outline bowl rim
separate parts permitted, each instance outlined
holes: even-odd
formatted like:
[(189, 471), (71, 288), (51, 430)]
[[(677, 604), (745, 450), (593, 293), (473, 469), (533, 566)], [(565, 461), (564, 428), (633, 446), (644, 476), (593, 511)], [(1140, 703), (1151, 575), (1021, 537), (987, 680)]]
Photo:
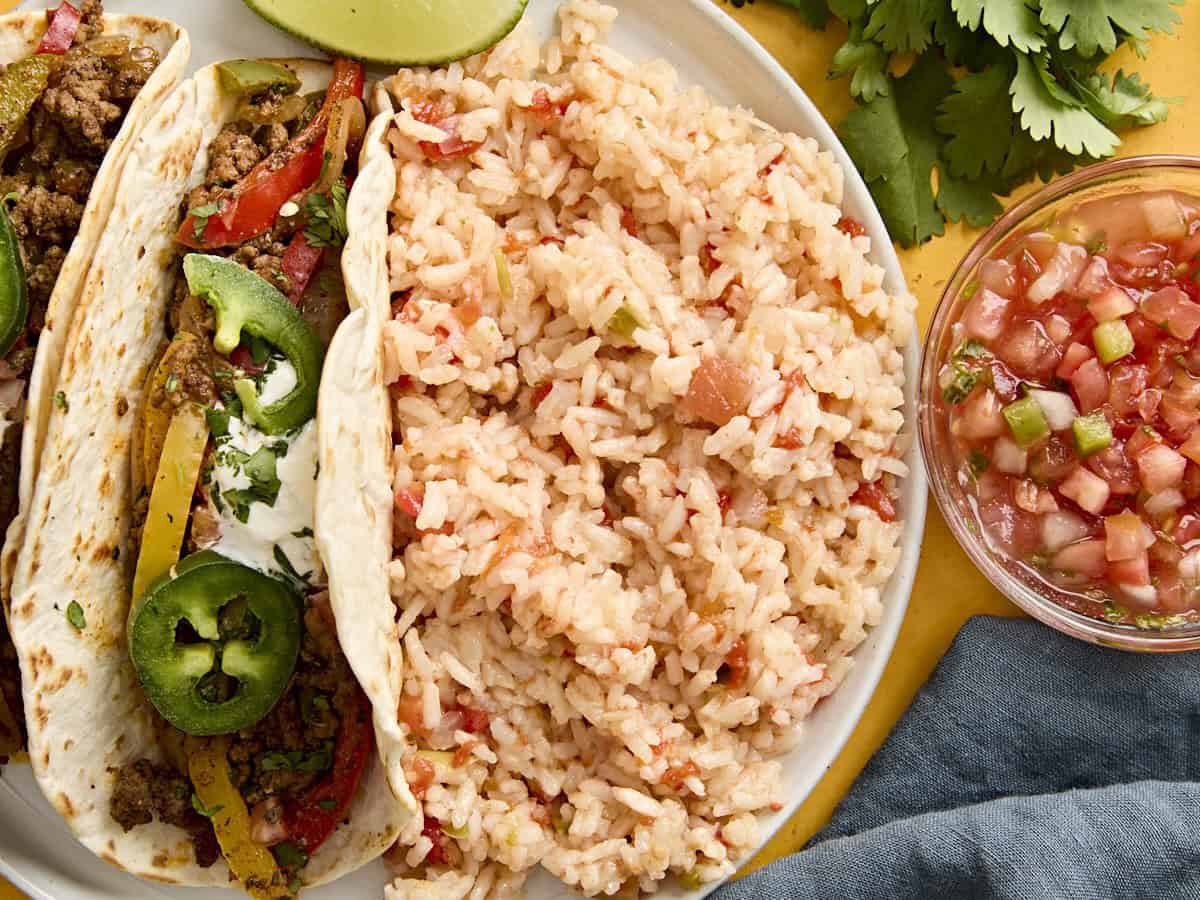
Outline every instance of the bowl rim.
[(940, 465), (936, 439), (940, 431), (931, 389), (937, 383), (938, 345), (953, 322), (950, 311), (968, 279), (982, 261), (1007, 238), (1021, 230), (1038, 211), (1083, 190), (1107, 183), (1117, 184), (1138, 172), (1187, 168), (1200, 174), (1200, 156), (1181, 154), (1147, 154), (1104, 161), (1080, 168), (1043, 186), (1009, 208), (975, 240), (946, 283), (936, 305), (923, 341), (918, 410), (918, 431), (930, 487), (937, 507), (962, 549), (995, 588), (1032, 617), (1057, 630), (1081, 640), (1121, 650), (1140, 652), (1178, 652), (1200, 649), (1200, 622), (1157, 631), (1115, 624), (1076, 612), (1043, 595), (1000, 563), (979, 532), (971, 528), (952, 497), (962, 490), (953, 484), (948, 466)]

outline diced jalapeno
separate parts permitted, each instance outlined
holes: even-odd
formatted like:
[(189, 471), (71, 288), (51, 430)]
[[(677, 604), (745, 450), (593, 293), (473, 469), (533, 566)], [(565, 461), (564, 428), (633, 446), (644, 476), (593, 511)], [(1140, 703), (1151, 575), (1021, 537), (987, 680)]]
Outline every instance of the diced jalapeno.
[(1093, 339), (1097, 355), (1103, 365), (1108, 365), (1130, 354), (1134, 349), (1134, 339), (1126, 323), (1121, 319), (1100, 323), (1093, 330)]
[(277, 86), (289, 93), (295, 92), (300, 86), (300, 81), (296, 74), (282, 65), (259, 60), (247, 59), (238, 59), (220, 63), (217, 67), (222, 87), (228, 93), (238, 95), (251, 95), (260, 93)]
[(1104, 413), (1099, 409), (1092, 413), (1076, 417), (1072, 425), (1073, 436), (1077, 450), (1081, 457), (1086, 457), (1109, 447), (1112, 442), (1112, 434), (1110, 426)]
[(1034, 398), (1027, 396), (1004, 407), (1002, 413), (1009, 427), (1015, 442), (1022, 448), (1030, 447), (1050, 434), (1050, 428), (1042, 410)]

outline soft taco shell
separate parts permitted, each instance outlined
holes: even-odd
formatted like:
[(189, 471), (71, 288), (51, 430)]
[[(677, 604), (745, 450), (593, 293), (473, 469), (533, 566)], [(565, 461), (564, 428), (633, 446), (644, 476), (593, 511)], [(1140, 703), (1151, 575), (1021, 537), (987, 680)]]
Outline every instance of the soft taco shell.
[[(25, 531), (26, 520), (70, 324), (79, 301), (87, 271), (114, 206), (117, 184), (141, 129), (181, 79), (190, 54), (188, 33), (172, 22), (148, 16), (112, 14), (104, 16), (105, 34), (127, 35), (134, 43), (155, 48), (161, 62), (135, 98), (96, 176), (81, 222), (52, 292), (28, 388), (21, 449), (18, 512), (5, 535), (0, 533), (0, 596), (7, 616), (9, 591), (16, 556)], [(13, 62), (33, 55), (46, 29), (46, 11), (12, 13), (0, 17), (0, 65)]]
[[(176, 277), (174, 236), (183, 197), (205, 177), (212, 140), (235, 113), (236, 100), (222, 93), (215, 68), (208, 66), (174, 92), (142, 132), (122, 178), (109, 229), (102, 236), (69, 339), (58, 387), (67, 402), (51, 411), (47, 449), (33, 495), (27, 537), (18, 558), (13, 583), (12, 627), (21, 663), (32, 767), (44, 792), (81, 841), (107, 862), (143, 877), (187, 885), (229, 884), (229, 871), (222, 860), (208, 870), (197, 866), (185, 832), (157, 821), (125, 833), (109, 816), (113, 769), (143, 757), (161, 763), (160, 720), (143, 693), (128, 656), (125, 635), (134, 560), (130, 558), (130, 456), (146, 372), (164, 336), (165, 311)], [(389, 788), (381, 765), (373, 760), (352, 806), (350, 817), (313, 856), (303, 873), (306, 884), (320, 884), (357, 868), (390, 847), (408, 816)], [(311, 60), (283, 61), (301, 77), (303, 92), (327, 86), (331, 66)], [(63, 612), (74, 599), (83, 609), (87, 627), (76, 631)], [(343, 253), (343, 268), (354, 268), (349, 246)], [(336, 378), (327, 362), (324, 378)]]
[[(403, 660), (386, 568), (391, 556), (392, 522), (390, 398), (383, 382), (382, 328), (390, 308), (387, 262), (387, 211), (396, 190), (396, 170), (385, 141), (392, 110), (388, 106), (373, 119), (366, 133), (358, 173), (348, 201), (347, 218), (350, 236), (343, 255), (345, 282), (352, 313), (342, 325), (327, 354), (319, 398), (318, 430), (320, 470), (317, 487), (315, 535), (330, 585), (331, 602), (341, 645), (373, 707), (379, 753), (395, 796), (414, 814), (419, 809), (409, 790), (402, 764), (407, 742), (397, 718)], [(419, 832), (420, 817), (411, 820)]]

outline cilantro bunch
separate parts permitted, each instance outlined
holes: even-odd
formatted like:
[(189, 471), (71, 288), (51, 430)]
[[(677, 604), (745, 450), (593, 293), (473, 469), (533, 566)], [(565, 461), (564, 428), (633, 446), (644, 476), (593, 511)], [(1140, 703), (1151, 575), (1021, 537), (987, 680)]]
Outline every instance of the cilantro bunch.
[[(842, 140), (866, 180), (893, 238), (908, 247), (944, 233), (944, 222), (964, 220), (973, 227), (989, 224), (1003, 209), (997, 199), (1036, 174), (1044, 180), (1115, 153), (1120, 131), (1163, 121), (1168, 105), (1133, 73), (1105, 74), (1098, 67), (1125, 42), (1144, 58), (1151, 32), (1169, 33), (1180, 18), (1173, 8), (1177, 0), (778, 0), (797, 9), (810, 25), (822, 29), (833, 15), (848, 24), (849, 36), (833, 57), (829, 77), (847, 77), (858, 104), (838, 129)], [(901, 77), (893, 74), (912, 58), (912, 64)]]

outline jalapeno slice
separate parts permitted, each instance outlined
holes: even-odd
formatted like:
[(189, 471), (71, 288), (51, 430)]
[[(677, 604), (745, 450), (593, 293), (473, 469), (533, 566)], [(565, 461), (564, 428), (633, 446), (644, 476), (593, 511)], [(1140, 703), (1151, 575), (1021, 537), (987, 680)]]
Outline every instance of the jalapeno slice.
[(0, 358), (7, 354), (24, 331), (28, 312), (26, 278), (17, 237), (8, 215), (6, 205), (0, 201)]
[(191, 735), (218, 735), (236, 731), (260, 721), (281, 697), (295, 668), (302, 634), (301, 599), (284, 584), (207, 550), (188, 557), (150, 585), (131, 611), (128, 626), (130, 654), (142, 686), (160, 714), (177, 729)]
[(261, 277), (229, 259), (205, 254), (188, 254), (183, 261), (184, 274), (191, 292), (207, 301), (215, 311), (217, 323), (214, 346), (219, 353), (228, 355), (240, 344), (243, 331), (265, 340), (283, 353), (295, 369), (297, 382), (290, 392), (272, 403), (262, 404), (255, 383), (248, 378), (235, 382), (235, 389), (243, 405), (246, 419), (267, 434), (282, 434), (300, 427), (315, 415), (319, 381), (324, 354), (320, 340), (298, 310), (282, 293)]

